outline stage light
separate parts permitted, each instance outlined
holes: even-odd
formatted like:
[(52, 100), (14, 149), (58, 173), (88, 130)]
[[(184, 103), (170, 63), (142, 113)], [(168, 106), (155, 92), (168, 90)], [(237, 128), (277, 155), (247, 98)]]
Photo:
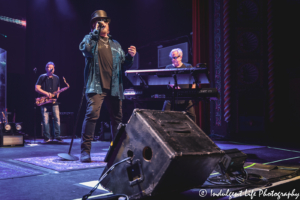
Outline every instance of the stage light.
[(25, 20), (21, 20), (21, 25), (26, 27), (26, 21)]
[(9, 147), (18, 146), (24, 146), (24, 134), (19, 131), (17, 131), (17, 128), (18, 124), (19, 124), (19, 128), (22, 128), (21, 123), (20, 123), (14, 124), (16, 123), (7, 122), (9, 123), (3, 123), (0, 129), (0, 147), (6, 147), (11, 146)]
[(2, 125), (1, 128), (0, 133), (1, 131), (5, 133), (11, 133), (13, 134), (17, 133), (21, 133), (22, 130), (23, 132), (23, 126), (22, 122), (15, 122), (17, 123), (11, 122), (7, 122), (3, 123), (3, 127)]
[(6, 132), (11, 130), (11, 125), (9, 124), (5, 124), (4, 128)]
[(22, 127), (21, 123), (17, 123), (16, 122), (15, 127), (17, 131), (21, 131), (22, 129)]
[(7, 17), (3, 16), (0, 16), (0, 20), (12, 23), (18, 24), (26, 27), (26, 21), (25, 20), (21, 20)]
[(22, 128), (22, 122), (14, 123), (16, 122), (8, 122), (7, 117), (7, 110), (5, 110), (5, 115), (3, 111), (2, 113), (3, 117), (0, 121), (0, 147), (9, 146), (24, 146), (24, 133), (21, 132)]
[(1, 35), (6, 38), (8, 36), (0, 33), (0, 35)]

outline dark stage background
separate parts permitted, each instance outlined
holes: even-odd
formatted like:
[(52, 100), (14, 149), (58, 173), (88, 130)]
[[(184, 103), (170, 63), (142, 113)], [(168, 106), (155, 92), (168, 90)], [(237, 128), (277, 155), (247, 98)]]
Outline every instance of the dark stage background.
[[(77, 112), (81, 97), (83, 85), (83, 78), (84, 58), (78, 48), (80, 42), (89, 31), (89, 22), (91, 13), (99, 8), (105, 10), (112, 20), (110, 26), (111, 34), (122, 46), (125, 51), (131, 45), (135, 45), (139, 54), (140, 68), (157, 68), (157, 46), (169, 46), (179, 43), (192, 41), (192, 0), (112, 0), (108, 1), (100, 0), (79, 1), (63, 0), (9, 0), (0, 0), (0, 16), (26, 20), (27, 24), (26, 28), (20, 25), (0, 20), (0, 33), (8, 36), (6, 37), (0, 35), (0, 47), (7, 50), (8, 59), (7, 63), (8, 69), (8, 95), (7, 99), (9, 112), (16, 112), (16, 121), (24, 122), (25, 132), (33, 137), (34, 113), (34, 99), (37, 94), (34, 90), (35, 83), (39, 75), (45, 73), (44, 66), (49, 61), (53, 61), (57, 67), (55, 72), (60, 78), (64, 76), (71, 87), (66, 92), (62, 93), (59, 99), (61, 112)], [(300, 4), (298, 0), (285, 0), (281, 1), (274, 1), (274, 31), (275, 91), (275, 99), (276, 121), (269, 126), (268, 132), (270, 136), (277, 135), (279, 139), (283, 138), (293, 138), (300, 127), (300, 88), (300, 73), (298, 57), (299, 53), (299, 32), (298, 25)], [(124, 122), (126, 122), (132, 111), (133, 107), (131, 102), (124, 101)], [(77, 133), (79, 136), (85, 108), (85, 100), (77, 127)], [(40, 112), (38, 108), (37, 112), (37, 135), (40, 135)], [(103, 109), (100, 121), (108, 121), (107, 111)], [(161, 109), (162, 104), (149, 104), (147, 108)], [(131, 86), (125, 78), (124, 88)], [(189, 55), (189, 62), (192, 63), (192, 55)], [(37, 67), (37, 74), (32, 70)], [(207, 39), (212, 40), (211, 34)], [(61, 80), (61, 87), (65, 86)], [(210, 29), (213, 24), (209, 24)]]
[[(34, 98), (38, 95), (34, 90), (34, 86), (39, 75), (45, 72), (45, 64), (49, 61), (53, 61), (56, 66), (55, 72), (61, 79), (61, 87), (65, 87), (62, 79), (63, 75), (70, 85), (70, 89), (60, 95), (59, 101), (61, 101), (60, 112), (77, 112), (82, 94), (83, 80), (84, 58), (78, 48), (84, 36), (90, 32), (89, 26), (90, 16), (93, 11), (100, 9), (104, 9), (111, 18), (110, 33), (122, 46), (125, 53), (130, 45), (135, 45), (140, 55), (140, 68), (157, 68), (157, 45), (167, 46), (183, 42), (191, 41), (192, 24), (191, 20), (192, 14), (192, 0), (176, 1), (161, 1), (157, 0), (145, 1), (132, 0), (128, 1), (103, 1), (99, 0), (85, 1), (71, 1), (65, 0), (47, 1), (31, 0), (23, 1), (19, 0), (7, 1), (1, 0), (1, 15), (13, 18), (21, 18), (26, 19), (27, 23), (26, 29), (19, 25), (1, 21), (1, 31), (9, 37), (0, 39), (2, 47), (4, 42), (12, 48), (6, 48), (8, 52), (8, 111), (16, 111), (16, 120), (24, 122), (27, 134), (33, 135)], [(127, 121), (132, 111), (132, 102), (124, 102), (124, 107), (130, 109), (124, 109), (124, 121)], [(85, 109), (85, 99), (77, 128), (79, 136)], [(99, 120), (108, 121), (107, 109), (103, 109)], [(40, 111), (38, 106), (37, 115), (37, 133), (40, 134)], [(17, 35), (26, 46), (21, 49), (19, 40), (11, 39), (11, 35)], [(131, 86), (126, 79), (124, 88)], [(162, 108), (162, 103), (153, 107)], [(37, 74), (32, 70), (37, 67)]]

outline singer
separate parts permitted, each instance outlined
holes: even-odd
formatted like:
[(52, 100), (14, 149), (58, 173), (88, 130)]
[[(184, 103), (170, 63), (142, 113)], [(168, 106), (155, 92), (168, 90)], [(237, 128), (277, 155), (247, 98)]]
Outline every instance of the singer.
[[(37, 92), (41, 95), (46, 96), (50, 98), (58, 98), (59, 94), (58, 93), (55, 97), (52, 93), (60, 90), (60, 85), (59, 78), (58, 76), (54, 74), (55, 68), (55, 64), (52, 62), (48, 62), (45, 67), (46, 73), (39, 76), (39, 77), (35, 86), (35, 91)], [(43, 125), (44, 141), (46, 143), (50, 142), (51, 134), (50, 136), (49, 117), (49, 112), (52, 112), (54, 120), (54, 129), (55, 135), (51, 137), (54, 138), (59, 142), (63, 142), (63, 141), (60, 136), (60, 117), (59, 106), (57, 103), (53, 104), (52, 103), (50, 104), (46, 104), (42, 106), (41, 107), (41, 111), (43, 119), (42, 120)]]
[(98, 10), (92, 13), (90, 22), (91, 32), (85, 36), (82, 42), (80, 43), (79, 48), (85, 58), (84, 81), (85, 79), (87, 107), (85, 118), (82, 126), (81, 149), (81, 153), (80, 162), (91, 162), (90, 152), (91, 150), (91, 141), (93, 140), (95, 129), (97, 119), (100, 117), (100, 112), (104, 100), (110, 114), (110, 119), (112, 123), (111, 131), (112, 133), (112, 139), (115, 136), (118, 124), (122, 122), (122, 99), (124, 99), (123, 92), (122, 73), (122, 67), (130, 67), (133, 63), (133, 58), (136, 53), (136, 46), (130, 46), (126, 55), (122, 49), (120, 44), (109, 35), (109, 28), (111, 20), (104, 10)]

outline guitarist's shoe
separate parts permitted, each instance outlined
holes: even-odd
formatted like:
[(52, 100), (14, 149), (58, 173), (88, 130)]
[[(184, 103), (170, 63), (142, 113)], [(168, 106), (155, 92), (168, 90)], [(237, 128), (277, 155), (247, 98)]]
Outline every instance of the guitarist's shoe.
[(81, 153), (80, 161), (83, 162), (91, 162), (91, 159), (90, 154), (84, 151), (84, 152)]
[(48, 143), (52, 141), (49, 139), (44, 139), (44, 143)]
[(58, 141), (59, 142), (64, 142), (62, 138), (59, 137), (55, 139)]

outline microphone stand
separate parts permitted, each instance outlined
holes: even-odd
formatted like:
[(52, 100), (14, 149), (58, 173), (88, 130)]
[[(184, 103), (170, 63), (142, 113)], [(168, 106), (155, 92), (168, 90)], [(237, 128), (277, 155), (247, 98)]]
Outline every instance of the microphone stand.
[(175, 105), (176, 107), (175, 103), (175, 99), (177, 96), (177, 90), (174, 88), (178, 88), (177, 80), (177, 76), (178, 75), (174, 74), (172, 76), (174, 80), (174, 85), (172, 89), (172, 95), (171, 106), (171, 110), (174, 111), (175, 109)]
[(34, 143), (36, 143), (36, 105), (34, 105)]
[[(33, 142), (35, 145), (36, 141), (36, 105), (34, 102), (34, 142)], [(33, 70), (35, 75), (36, 75), (37, 69), (38, 68), (34, 68)], [(36, 79), (36, 76), (35, 77)]]
[(75, 161), (79, 160), (79, 158), (73, 155), (71, 155), (71, 151), (73, 143), (73, 142), (75, 135), (77, 126), (80, 113), (81, 108), (85, 94), (86, 87), (85, 85), (82, 92), (82, 96), (81, 100), (77, 114), (75, 123), (74, 127), (71, 141), (68, 153), (59, 153), (58, 156), (66, 160), (71, 161)]

